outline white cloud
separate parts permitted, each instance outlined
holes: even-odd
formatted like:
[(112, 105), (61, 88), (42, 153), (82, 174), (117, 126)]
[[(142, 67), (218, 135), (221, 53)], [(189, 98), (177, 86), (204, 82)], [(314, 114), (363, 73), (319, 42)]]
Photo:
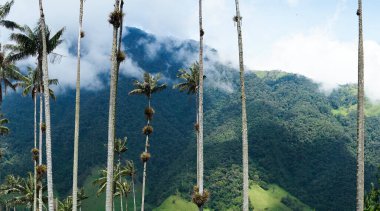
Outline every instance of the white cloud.
[(295, 6), (301, 1), (299, 0), (287, 0), (287, 3), (291, 6)]
[[(323, 1), (321, 8), (304, 8), (303, 1), (299, 0), (279, 0), (269, 3), (265, 1), (241, 1), (241, 11), (243, 18), (243, 35), (245, 59), (246, 64), (249, 69), (280, 69), (302, 74), (322, 83), (325, 89), (330, 89), (338, 84), (356, 82), (356, 52), (357, 44), (354, 38), (357, 34), (354, 27), (346, 28), (343, 35), (336, 36), (338, 22), (342, 20), (350, 20), (343, 26), (354, 26), (356, 5), (346, 0), (333, 1)], [(191, 0), (130, 0), (125, 3), (125, 25), (135, 26), (159, 36), (161, 44), (166, 42), (163, 37), (170, 36), (180, 39), (199, 39), (198, 22), (198, 2)], [(91, 89), (102, 86), (97, 79), (98, 73), (106, 73), (110, 66), (110, 57), (112, 28), (107, 21), (108, 15), (113, 8), (113, 2), (105, 1), (85, 1), (84, 28), (86, 36), (83, 41), (82, 86)], [(63, 3), (56, 0), (44, 2), (47, 22), (54, 32), (64, 26), (67, 30), (64, 36), (67, 42), (57, 50), (65, 56), (60, 64), (50, 65), (51, 75), (60, 79), (62, 86), (74, 86), (76, 75), (76, 62), (75, 53), (71, 55), (68, 49), (75, 49), (78, 26), (78, 2), (74, 0), (68, 0)], [(217, 49), (222, 61), (237, 66), (238, 59), (236, 29), (232, 20), (235, 13), (234, 1), (226, 0), (206, 0), (204, 4), (204, 12), (205, 44)], [(366, 72), (366, 82), (367, 92), (372, 98), (380, 99), (375, 79), (380, 77), (376, 69), (379, 65), (380, 49), (379, 40), (366, 40), (365, 44)], [(23, 24), (35, 25), (38, 19), (38, 2), (21, 0), (17, 0), (9, 18)], [(135, 62), (128, 59), (122, 66), (122, 73), (127, 75), (136, 76), (141, 71)], [(148, 46), (153, 57), (159, 45)], [(180, 60), (187, 56), (187, 51), (181, 51), (177, 53)], [(7, 32), (1, 31), (1, 42), (7, 41)], [(340, 17), (345, 10), (350, 10), (349, 16)], [(309, 13), (318, 14), (318, 22)], [(187, 61), (190, 63), (197, 58), (193, 56)], [(297, 7), (289, 9), (289, 5)], [(303, 9), (299, 12), (298, 6)], [(286, 27), (281, 27), (286, 23)], [(34, 63), (29, 59), (29, 63)]]
[[(328, 91), (340, 84), (353, 83), (357, 83), (357, 42), (343, 42), (335, 39), (327, 33), (319, 31), (315, 31), (312, 33), (306, 34), (302, 33), (293, 35), (282, 39), (275, 43), (271, 50), (271, 56), (257, 60), (257, 69), (281, 69), (286, 71), (305, 75), (322, 84), (323, 89)], [(380, 100), (380, 85), (378, 81), (380, 74), (377, 67), (380, 67), (380, 43), (368, 40), (364, 42), (365, 50), (365, 78), (367, 94), (373, 99)]]

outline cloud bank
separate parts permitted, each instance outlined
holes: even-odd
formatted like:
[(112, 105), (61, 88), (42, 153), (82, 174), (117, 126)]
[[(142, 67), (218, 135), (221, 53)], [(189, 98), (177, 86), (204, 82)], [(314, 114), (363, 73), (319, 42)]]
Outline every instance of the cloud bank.
[[(241, 1), (241, 11), (243, 18), (243, 37), (246, 63), (247, 69), (258, 70), (280, 69), (286, 71), (302, 74), (320, 83), (325, 90), (330, 90), (340, 84), (356, 82), (357, 62), (357, 29), (356, 4), (343, 0), (322, 0), (317, 2), (296, 0), (276, 0), (270, 1), (258, 0), (256, 1)], [(191, 0), (130, 0), (125, 3), (125, 25), (138, 27), (146, 31), (162, 37), (168, 36), (183, 39), (198, 39), (198, 3)], [(113, 2), (103, 1), (85, 1), (84, 28), (86, 36), (83, 42), (82, 77), (82, 87), (90, 89), (96, 89), (103, 86), (97, 76), (106, 72), (110, 67), (110, 59), (112, 28), (107, 21), (108, 14), (113, 8)], [(53, 0), (45, 2), (46, 19), (53, 32), (65, 26), (67, 30), (64, 36), (66, 41), (56, 52), (64, 55), (61, 64), (50, 64), (51, 77), (59, 78), (62, 87), (73, 87), (75, 82), (76, 60), (75, 49), (78, 30), (79, 3), (74, 0), (69, 0), (62, 2)], [(232, 20), (235, 13), (234, 2), (227, 0), (209, 0), (204, 2), (204, 12), (205, 44), (217, 49), (223, 63), (230, 63), (236, 68), (238, 63), (236, 28)], [(372, 27), (367, 27), (365, 32), (372, 32), (365, 41), (365, 60), (366, 90), (371, 99), (380, 100), (380, 84), (375, 82), (379, 75), (378, 68), (380, 64), (380, 41), (375, 32), (380, 32)], [(15, 5), (10, 14), (9, 18), (22, 24), (35, 25), (38, 19), (38, 3), (33, 1), (16, 0)], [(131, 76), (138, 76), (141, 70), (134, 61), (128, 60), (122, 65), (122, 73)], [(367, 2), (364, 8), (372, 19), (378, 17), (378, 13), (370, 9), (375, 7), (376, 2)], [(0, 33), (2, 43), (6, 42), (9, 32), (4, 31)], [(152, 57), (159, 46), (147, 46), (151, 49)], [(179, 52), (179, 56), (186, 57), (187, 52)], [(373, 22), (366, 21), (365, 26)], [(29, 59), (29, 63), (33, 65), (33, 60)]]

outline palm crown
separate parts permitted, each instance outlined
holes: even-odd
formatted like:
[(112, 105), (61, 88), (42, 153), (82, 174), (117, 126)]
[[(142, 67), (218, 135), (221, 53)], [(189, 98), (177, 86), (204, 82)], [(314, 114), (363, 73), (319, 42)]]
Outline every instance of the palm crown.
[(152, 75), (149, 73), (145, 72), (143, 76), (143, 81), (138, 81), (137, 79), (134, 83), (134, 85), (135, 89), (128, 93), (131, 95), (144, 95), (149, 99), (151, 99), (152, 94), (159, 92), (165, 89), (168, 86), (164, 83), (165, 84), (160, 84), (158, 83), (161, 78), (161, 76), (160, 74)]
[[(11, 33), (10, 40), (15, 42), (15, 45), (6, 45), (6, 48), (11, 50), (11, 54), (9, 57), (10, 61), (20, 60), (25, 58), (29, 56), (37, 56), (42, 58), (42, 52), (43, 48), (42, 43), (41, 27), (39, 24), (32, 30), (29, 26), (25, 26), (20, 29), (21, 33)], [(55, 34), (51, 37), (51, 33), (48, 27), (46, 26), (46, 32), (47, 54), (52, 53), (55, 48), (63, 42), (62, 37), (63, 31), (64, 33), (64, 28), (61, 29)], [(38, 68), (41, 68), (42, 61), (38, 61), (39, 63)]]
[[(185, 69), (180, 69), (178, 75), (177, 73), (177, 78), (182, 79), (184, 82), (174, 85), (173, 88), (178, 89), (182, 92), (187, 90), (187, 94), (196, 94), (198, 90), (199, 78), (199, 64), (200, 63), (196, 62), (189, 68), (189, 72)], [(206, 77), (204, 76), (203, 76), (204, 78)]]
[[(33, 69), (30, 67), (28, 67), (28, 75), (21, 81), (16, 84), (24, 89), (22, 94), (25, 96), (29, 94), (31, 94), (33, 99), (34, 99), (37, 93), (42, 93), (44, 92), (43, 85), (43, 81), (41, 81), (42, 76), (41, 78), (40, 74), (41, 74), (37, 69)], [(49, 79), (49, 85), (57, 85), (58, 83), (58, 79)], [(55, 100), (55, 95), (53, 90), (49, 89), (50, 96)]]
[(18, 24), (17, 24), (14, 22), (9, 20), (5, 20), (6, 16), (9, 14), (10, 10), (14, 3), (14, 0), (9, 1), (11, 2), (7, 2), (3, 5), (0, 5), (0, 26), (2, 26), (4, 27), (12, 30), (16, 28), (19, 28)]
[(19, 70), (14, 63), (9, 58), (5, 51), (1, 51), (3, 52), (0, 52), (0, 103), (2, 102), (3, 98), (3, 88), (4, 90), (5, 95), (8, 87), (14, 90), (16, 89), (16, 85), (13, 82), (13, 80), (20, 80), (25, 78), (19, 71)]

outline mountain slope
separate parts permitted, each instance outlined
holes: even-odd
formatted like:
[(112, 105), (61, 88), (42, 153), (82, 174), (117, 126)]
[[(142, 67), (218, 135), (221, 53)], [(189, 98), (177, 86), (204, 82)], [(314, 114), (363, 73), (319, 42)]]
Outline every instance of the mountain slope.
[[(317, 84), (302, 76), (280, 72), (247, 72), (246, 79), (248, 120), (249, 126), (250, 179), (277, 184), (309, 206), (318, 210), (353, 210), (355, 205), (355, 113), (349, 112), (343, 115), (333, 113), (346, 98), (352, 99), (352, 94), (343, 92), (344, 97), (336, 98), (321, 93)], [(205, 187), (211, 191), (212, 197), (207, 207), (218, 210), (232, 209), (237, 211), (241, 203), (241, 140), (239, 85), (238, 72), (213, 60), (216, 52), (209, 50), (206, 68), (205, 113)], [(152, 158), (148, 166), (148, 210), (157, 207), (170, 196), (178, 192), (182, 198), (188, 199), (195, 183), (196, 154), (195, 139), (193, 128), (195, 118), (194, 99), (170, 88), (154, 96), (152, 105), (157, 112), (153, 121), (154, 132), (151, 143)], [(188, 65), (196, 51), (196, 43), (192, 41), (180, 41), (169, 38), (158, 38), (131, 27), (123, 40), (128, 54), (141, 67), (152, 72), (163, 71), (169, 83), (173, 82), (177, 70)], [(108, 105), (108, 88), (95, 91), (82, 91), (79, 169), (79, 179), (81, 185), (94, 169), (106, 164), (106, 152)], [(12, 94), (5, 99), (2, 110), (10, 122), (11, 135), (2, 139), (0, 145), (8, 145), (8, 152), (2, 165), (2, 175), (13, 173), (23, 175), (32, 170), (30, 150), (33, 144), (33, 105), (31, 99)], [(53, 164), (55, 188), (61, 197), (70, 193), (72, 164), (74, 109), (75, 91), (67, 88), (52, 105)], [(147, 102), (144, 97), (126, 95), (132, 88), (132, 78), (121, 76), (119, 83), (117, 110), (117, 137), (128, 137), (128, 152), (122, 159), (133, 159), (139, 169), (139, 181), (142, 174), (139, 156), (144, 146), (144, 137), (140, 132), (145, 123), (143, 112)], [(368, 185), (374, 174), (376, 166), (380, 164), (380, 131), (378, 127), (380, 120), (378, 115), (367, 116), (366, 159), (366, 180)], [(184, 51), (188, 59), (179, 59), (178, 51)], [(152, 46), (159, 46), (156, 51), (152, 53)], [(103, 76), (105, 84), (108, 77)]]

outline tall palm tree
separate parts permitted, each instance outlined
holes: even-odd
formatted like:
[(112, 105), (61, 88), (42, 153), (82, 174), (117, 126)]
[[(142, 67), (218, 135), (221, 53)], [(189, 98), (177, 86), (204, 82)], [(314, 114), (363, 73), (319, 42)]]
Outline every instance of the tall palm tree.
[(114, 11), (110, 14), (109, 18), (109, 22), (113, 25), (113, 37), (111, 57), (112, 62), (111, 67), (110, 99), (109, 104), (108, 136), (107, 157), (107, 175), (106, 198), (106, 202), (105, 207), (106, 211), (113, 211), (113, 183), (114, 151), (115, 127), (116, 97), (118, 77), (118, 61), (117, 57), (118, 49), (118, 34), (121, 24), (123, 16), (122, 12), (120, 10), (120, 0), (115, 0)]
[[(118, 155), (118, 161), (117, 165), (120, 166), (121, 166), (121, 157), (122, 153), (126, 152), (127, 151), (126, 142), (127, 144), (127, 139), (125, 136), (124, 140), (120, 139), (116, 139), (115, 141), (114, 148), (115, 153)], [(120, 196), (121, 211), (123, 211), (123, 193), (125, 192), (121, 191), (119, 192)], [(121, 175), (119, 178), (119, 182), (121, 183), (122, 177)]]
[[(178, 75), (177, 73), (177, 78), (182, 79), (183, 82), (177, 84), (173, 86), (174, 89), (178, 89), (182, 92), (187, 92), (188, 95), (196, 95), (195, 99), (196, 105), (196, 120), (195, 127), (196, 133), (197, 153), (198, 151), (199, 145), (199, 124), (198, 119), (199, 121), (198, 108), (198, 101), (199, 79), (199, 64), (200, 63), (196, 62), (189, 68), (189, 71), (188, 71), (184, 69), (180, 69)], [(197, 185), (199, 185), (199, 153), (198, 153), (197, 154), (197, 161), (196, 159), (197, 165)], [(203, 76), (203, 79), (205, 79), (205, 76)]]
[[(199, 174), (197, 179), (198, 183), (196, 188), (194, 188), (194, 193), (193, 202), (197, 201), (195, 196), (202, 196), (204, 199), (203, 195), (208, 195), (208, 192), (204, 193), (204, 185), (203, 176), (204, 172), (203, 155), (203, 88), (203, 77), (199, 77), (199, 87), (198, 96), (199, 100), (198, 111), (198, 126), (199, 130), (198, 135), (198, 149), (197, 153)], [(200, 35), (199, 48), (199, 75), (204, 76), (203, 61), (203, 42), (204, 32), (203, 27), (202, 4), (202, 0), (199, 0), (199, 31)], [(200, 211), (203, 210), (204, 202), (200, 203), (197, 203)]]
[[(43, 44), (42, 35), (42, 26), (40, 22), (33, 30), (28, 26), (24, 26), (20, 28), (20, 32), (10, 34), (10, 40), (16, 43), (14, 44), (10, 44), (5, 46), (6, 49), (10, 49), (11, 51), (9, 58), (10, 61), (15, 61), (24, 59), (30, 56), (34, 56), (37, 57), (37, 66), (40, 71), (42, 71)], [(53, 52), (63, 41), (62, 36), (65, 29), (62, 28), (54, 34), (52, 36), (50, 29), (45, 25), (45, 40), (47, 44), (47, 54), (51, 54), (58, 55)], [(40, 76), (42, 81), (42, 73)]]
[[(42, 81), (39, 79), (41, 79), (39, 75), (41, 73), (37, 70), (39, 69), (34, 69), (30, 67), (28, 67), (28, 75), (21, 81), (16, 84), (16, 85), (22, 87), (23, 89), (23, 93), (22, 91), (23, 96), (25, 96), (30, 94), (31, 95), (34, 102), (34, 149), (31, 151), (35, 154), (34, 156), (39, 159), (34, 159), (34, 172), (35, 186), (37, 186), (37, 179), (36, 172), (37, 160), (41, 160), (39, 163), (40, 166), (42, 163), (42, 159), (38, 158), (38, 157), (42, 156), (42, 143), (39, 144), (39, 149), (37, 149), (37, 114), (36, 110), (37, 107), (36, 102), (37, 98), (37, 94), (42, 92), (41, 87), (43, 87)], [(59, 84), (57, 79), (49, 79), (49, 85), (55, 85)], [(49, 93), (53, 100), (55, 100), (55, 96), (53, 90), (49, 88)], [(36, 200), (33, 206), (33, 209), (36, 210), (37, 202), (37, 195), (35, 192), (35, 200)], [(42, 106), (40, 106), (40, 113), (43, 114), (41, 113), (42, 109)], [(37, 191), (37, 187), (35, 187), (34, 190)], [(40, 98), (40, 102), (42, 103), (41, 96)], [(40, 121), (42, 121), (42, 116), (41, 114), (41, 117)]]
[(79, 25), (78, 39), (77, 50), (77, 71), (76, 92), (75, 114), (74, 146), (73, 171), (73, 188), (72, 192), (73, 200), (73, 211), (77, 211), (77, 197), (78, 187), (77, 183), (78, 179), (78, 154), (79, 134), (80, 112), (80, 69), (81, 47), (81, 38), (85, 37), (84, 36), (84, 33), (82, 28), (83, 22), (83, 0), (80, 0), (80, 4)]
[(42, 0), (39, 0), (40, 18), (41, 29), (42, 47), (42, 70), (44, 90), (45, 112), (46, 136), (46, 150), (47, 172), (47, 176), (48, 198), (48, 205), (49, 211), (53, 211), (54, 209), (53, 181), (52, 170), (52, 164), (51, 141), (51, 125), (50, 104), (49, 85), (48, 63), (47, 59), (48, 53), (46, 31), (45, 16), (44, 14)]
[[(42, 165), (42, 138), (43, 114), (43, 107), (42, 103), (44, 90), (43, 81), (43, 75), (42, 71), (43, 61), (43, 41), (47, 42), (46, 43), (47, 54), (52, 54), (54, 50), (63, 42), (62, 37), (63, 31), (64, 33), (64, 28), (60, 29), (58, 32), (51, 36), (51, 33), (48, 27), (44, 23), (42, 28), (42, 21), (32, 30), (29, 26), (25, 26), (21, 28), (21, 32), (17, 33), (11, 33), (10, 40), (15, 42), (15, 44), (7, 45), (5, 47), (11, 50), (9, 60), (14, 61), (24, 59), (30, 56), (37, 56), (37, 63), (38, 75), (40, 83), (40, 118), (39, 153), (39, 165)], [(42, 192), (40, 191), (39, 196), (40, 200), (39, 205), (39, 210), (43, 209), (42, 208), (41, 196)], [(42, 36), (42, 29), (44, 27), (45, 36)], [(45, 37), (45, 39), (41, 38)]]
[(11, 196), (11, 198), (7, 200), (7, 204), (14, 206), (25, 206), (29, 208), (33, 207), (34, 195), (34, 190), (33, 192), (34, 184), (34, 177), (32, 173), (28, 173), (28, 174), (27, 178), (23, 178), (14, 176), (12, 175), (8, 175), (5, 182), (1, 187), (0, 185), (0, 195), (6, 195)]
[[(0, 115), (0, 136), (1, 136), (5, 135), (9, 133), (9, 128), (3, 125), (6, 124), (9, 122), (8, 119), (2, 117), (4, 116), (1, 114)], [(1, 154), (0, 159), (2, 156)], [(2, 153), (1, 151), (0, 153)]]
[(149, 144), (149, 137), (153, 131), (153, 127), (150, 125), (150, 121), (151, 121), (153, 117), (154, 111), (151, 105), (152, 94), (163, 90), (168, 86), (165, 84), (159, 84), (159, 80), (161, 79), (161, 74), (152, 75), (147, 72), (145, 72), (143, 76), (143, 81), (141, 82), (137, 80), (134, 83), (135, 89), (128, 93), (131, 95), (145, 95), (148, 100), (148, 106), (145, 110), (145, 114), (147, 119), (147, 125), (143, 129), (143, 133), (146, 135), (145, 150), (141, 155), (141, 159), (144, 164), (143, 177), (142, 196), (141, 211), (145, 211), (144, 210), (145, 190), (146, 180), (147, 160), (148, 161), (150, 157), (150, 153), (148, 152)]
[(357, 117), (357, 186), (356, 205), (356, 210), (361, 211), (364, 209), (364, 140), (364, 108), (364, 58), (363, 37), (362, 14), (362, 1), (358, 0), (358, 8), (357, 13), (359, 20), (359, 35), (358, 58), (358, 105), (357, 110), (358, 108)]
[(8, 29), (10, 29), (12, 30), (16, 28), (19, 28), (18, 24), (15, 23), (15, 22), (8, 20), (5, 19), (8, 14), (9, 14), (10, 10), (14, 3), (14, 0), (10, 0), (12, 1), (7, 2), (3, 5), (0, 5), (0, 26), (2, 26)]
[(135, 188), (134, 186), (136, 174), (137, 172), (135, 168), (134, 164), (132, 160), (128, 160), (127, 162), (126, 160), (126, 166), (120, 170), (123, 172), (121, 173), (123, 176), (127, 176), (131, 177), (132, 189), (133, 195), (134, 207), (134, 211), (136, 211), (136, 205)]
[[(119, 179), (123, 177), (123, 173), (121, 170), (121, 166), (119, 165), (115, 165), (114, 168), (114, 172), (113, 176), (114, 176), (113, 180), (112, 189), (113, 190), (112, 195), (113, 198), (117, 196), (118, 196), (122, 197), (121, 193), (123, 192), (123, 181)], [(100, 173), (99, 178), (93, 181), (93, 184), (98, 186), (97, 196), (99, 196), (104, 192), (106, 191), (107, 184), (108, 180), (107, 176), (108, 176), (107, 172), (107, 168), (105, 169), (100, 170)], [(112, 205), (113, 207), (114, 209), (114, 205)]]
[(239, 4), (239, 0), (235, 0), (236, 10), (236, 15), (234, 18), (234, 20), (237, 24), (238, 43), (239, 49), (239, 63), (240, 73), (241, 91), (242, 113), (242, 151), (243, 159), (242, 157), (243, 167), (243, 211), (248, 211), (249, 207), (249, 197), (248, 193), (249, 189), (248, 162), (248, 134), (247, 123), (246, 104), (245, 85), (244, 72), (243, 49), (242, 37), (242, 33), (241, 26), (242, 18), (240, 14)]
[(3, 100), (3, 91), (5, 95), (7, 92), (7, 88), (11, 88), (13, 90), (17, 89), (16, 88), (16, 84), (13, 82), (16, 80), (21, 80), (25, 77), (19, 72), (19, 70), (17, 67), (14, 63), (14, 62), (9, 59), (9, 55), (7, 55), (5, 51), (1, 51), (0, 54), (0, 106)]

